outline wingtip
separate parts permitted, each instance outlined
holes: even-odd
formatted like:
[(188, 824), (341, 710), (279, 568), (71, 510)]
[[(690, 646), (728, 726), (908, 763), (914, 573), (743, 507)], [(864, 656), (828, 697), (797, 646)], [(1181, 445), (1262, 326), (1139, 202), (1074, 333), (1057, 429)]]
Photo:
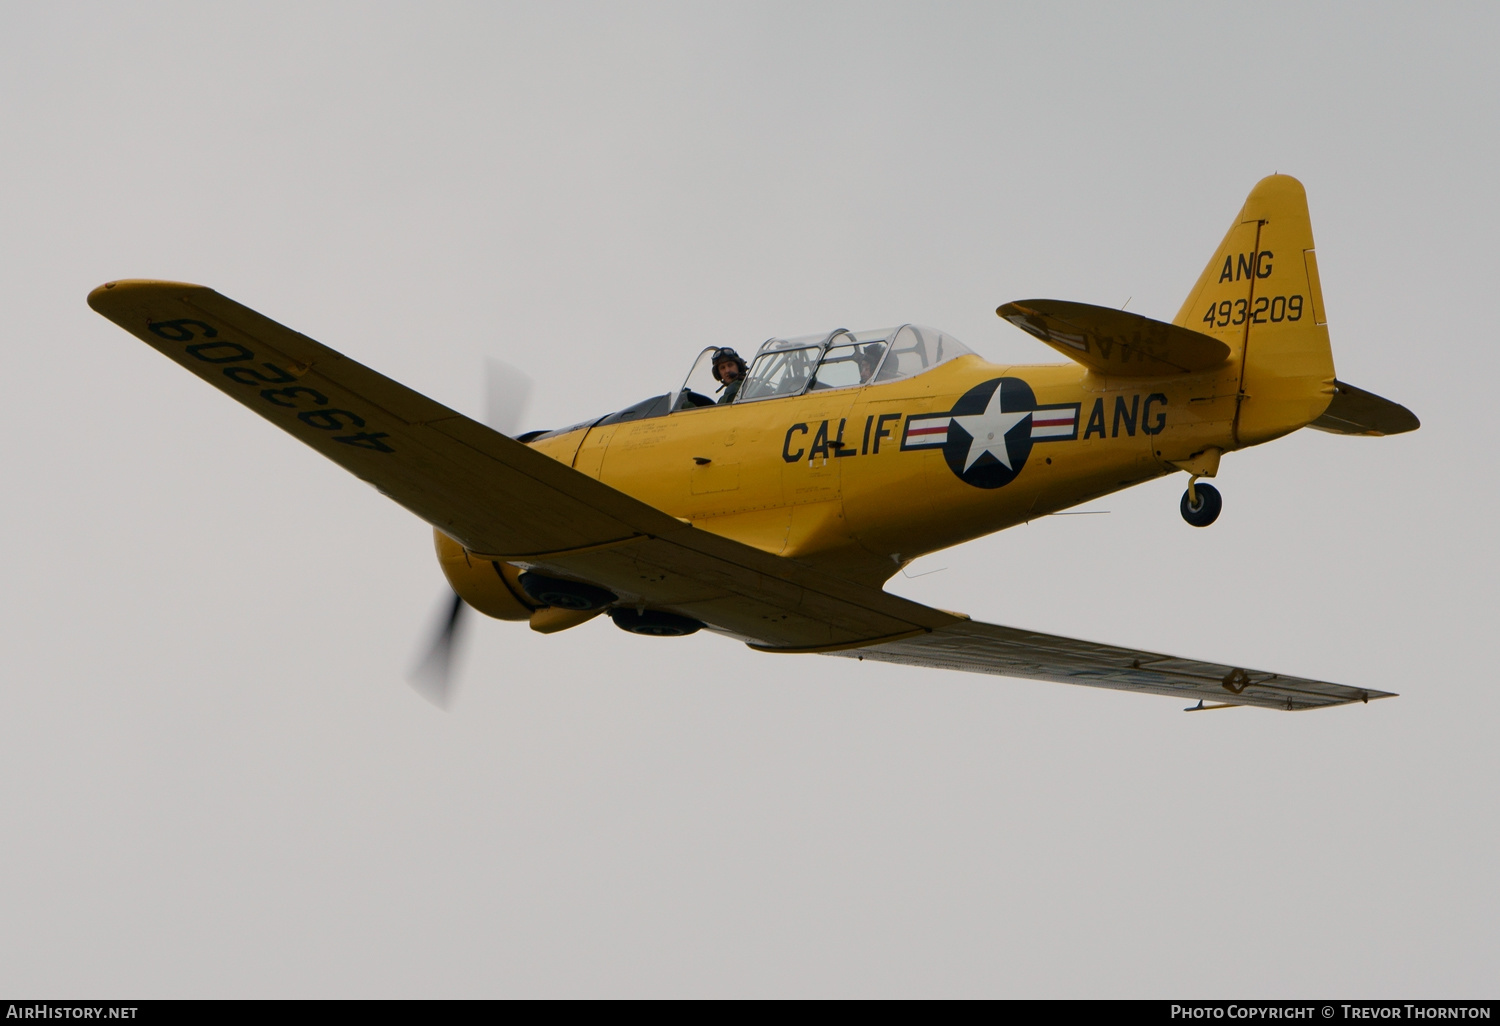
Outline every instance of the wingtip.
[(121, 283), (117, 281), (111, 281), (98, 286), (89, 293), (87, 299), (88, 305), (97, 312), (102, 312), (102, 305), (106, 296)]
[(164, 289), (172, 291), (203, 290), (205, 286), (190, 283), (164, 280), (142, 279), (117, 279), (105, 283), (92, 290), (87, 297), (88, 305), (97, 312), (104, 313), (107, 307), (118, 301), (123, 296), (148, 290), (157, 291)]

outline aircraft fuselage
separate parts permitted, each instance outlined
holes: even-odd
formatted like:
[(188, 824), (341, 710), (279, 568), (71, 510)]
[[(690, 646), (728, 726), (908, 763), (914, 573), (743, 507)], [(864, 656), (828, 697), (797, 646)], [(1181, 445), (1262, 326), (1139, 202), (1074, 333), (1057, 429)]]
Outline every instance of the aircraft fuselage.
[(1181, 468), (1174, 466), (1208, 450), (1231, 450), (1236, 396), (1234, 369), (1159, 378), (1105, 377), (1076, 364), (1004, 366), (970, 354), (913, 377), (885, 383), (618, 420), (613, 418), (534, 441), (538, 450), (701, 529), (862, 579), (884, 580), (913, 558), (1067, 508)]

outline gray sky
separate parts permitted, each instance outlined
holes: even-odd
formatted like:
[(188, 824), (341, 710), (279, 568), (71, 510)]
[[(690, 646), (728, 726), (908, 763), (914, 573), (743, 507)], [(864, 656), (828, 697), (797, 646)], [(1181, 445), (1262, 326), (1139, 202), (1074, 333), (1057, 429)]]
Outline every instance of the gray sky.
[[(1493, 413), (1500, 17), (1492, 5), (879, 5), (6, 5), (0, 13), (0, 308), (5, 312), (0, 515), (0, 993), (154, 996), (861, 995), (1414, 997), (1494, 995), (1500, 962)], [(1091, 504), (1109, 515), (1051, 518), (921, 560), (891, 590), (997, 622), (1402, 692), (1377, 705), (1292, 715), (1247, 710), (1183, 719), (1182, 701), (834, 659), (762, 656), (709, 634), (673, 641), (629, 637), (602, 619), (550, 638), (504, 622), (472, 623), (453, 711), (436, 712), (402, 681), (445, 594), (425, 525), (87, 309), (87, 290), (114, 277), (204, 282), (450, 405), (479, 415), (485, 356), (521, 365), (537, 382), (529, 427), (569, 424), (666, 390), (701, 346), (912, 321), (939, 325), (995, 361), (1048, 362), (1055, 355), (993, 315), (998, 303), (1037, 295), (1106, 303), (1169, 320), (1254, 182), (1278, 170), (1307, 185), (1339, 377), (1410, 406), (1425, 422), (1419, 433), (1382, 441), (1305, 432), (1223, 461), (1224, 516), (1204, 532), (1179, 520), (1180, 476)]]

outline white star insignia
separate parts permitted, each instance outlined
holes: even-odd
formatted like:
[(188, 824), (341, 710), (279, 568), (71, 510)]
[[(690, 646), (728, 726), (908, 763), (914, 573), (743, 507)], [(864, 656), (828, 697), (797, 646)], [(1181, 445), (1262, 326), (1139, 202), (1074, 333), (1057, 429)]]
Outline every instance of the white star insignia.
[(985, 410), (980, 414), (952, 417), (953, 421), (971, 436), (971, 443), (963, 470), (967, 472), (985, 453), (989, 453), (1008, 469), (1013, 470), (1005, 440), (1006, 434), (1020, 422), (1031, 415), (1031, 411), (1006, 413), (1001, 410), (1002, 388), (998, 383)]

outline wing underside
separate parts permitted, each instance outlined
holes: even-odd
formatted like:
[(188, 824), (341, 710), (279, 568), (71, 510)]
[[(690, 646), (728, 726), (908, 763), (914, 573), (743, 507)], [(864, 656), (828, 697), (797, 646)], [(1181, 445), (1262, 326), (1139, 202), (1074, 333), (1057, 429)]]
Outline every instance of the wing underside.
[(460, 414), (206, 287), (170, 282), (119, 280), (91, 293), (92, 307), (191, 372), (313, 448), (484, 558), (510, 562), (607, 587), (625, 604), (672, 610), (698, 618), (729, 635), (779, 650), (817, 650), (928, 630), (958, 621), (956, 617), (697, 529)]
[(837, 654), (892, 663), (1075, 684), (1221, 703), (1285, 710), (1300, 710), (1393, 697), (1391, 693), (1112, 646), (974, 621), (966, 621), (919, 635)]
[(483, 558), (510, 562), (609, 588), (624, 605), (670, 610), (700, 619), (712, 629), (766, 651), (849, 655), (910, 665), (981, 672), (1282, 709), (1299, 709), (1385, 697), (1385, 693), (1177, 658), (979, 623), (699, 530), (458, 413), (203, 286), (157, 281), (118, 281), (98, 288), (88, 297), (91, 306), (177, 363), (323, 454)]

